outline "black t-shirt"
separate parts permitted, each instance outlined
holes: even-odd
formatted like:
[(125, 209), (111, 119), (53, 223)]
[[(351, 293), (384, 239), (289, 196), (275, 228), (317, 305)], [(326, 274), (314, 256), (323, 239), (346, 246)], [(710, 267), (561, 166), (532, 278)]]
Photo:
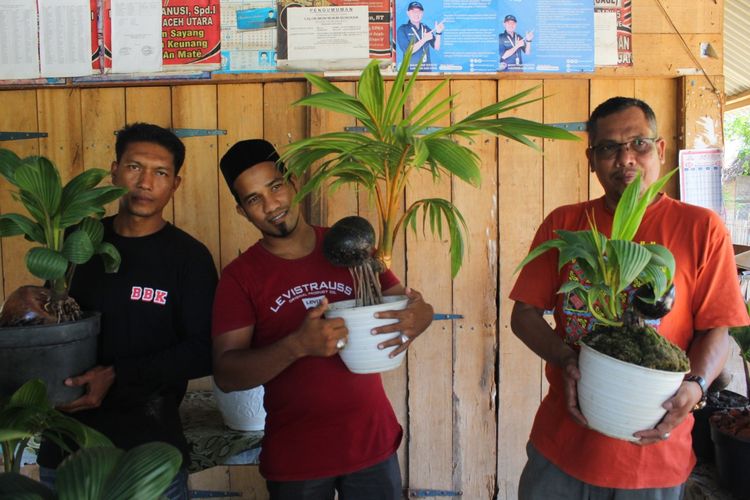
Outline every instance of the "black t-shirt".
[[(118, 236), (113, 229), (113, 217), (104, 219), (105, 239), (116, 247), (123, 258), (118, 273), (106, 274), (100, 257), (96, 256), (86, 264), (77, 267), (72, 282), (70, 294), (84, 309), (102, 312), (98, 364), (105, 366), (114, 365), (115, 380), (100, 408), (71, 414), (75, 418), (107, 435), (117, 447), (125, 449), (150, 441), (163, 441), (179, 447), (187, 460), (187, 447), (177, 409), (185, 393), (188, 380), (210, 374), (211, 362), (210, 316), (217, 279), (216, 269), (210, 254), (204, 245), (183, 231), (169, 224), (154, 234), (133, 238)], [(43, 442), (37, 462), (47, 467), (56, 467), (62, 458), (60, 450), (48, 442)]]

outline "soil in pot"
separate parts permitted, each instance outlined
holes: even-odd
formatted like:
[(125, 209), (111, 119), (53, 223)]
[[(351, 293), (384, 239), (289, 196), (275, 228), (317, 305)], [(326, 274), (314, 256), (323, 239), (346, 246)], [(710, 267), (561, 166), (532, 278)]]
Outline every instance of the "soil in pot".
[(602, 353), (625, 362), (657, 370), (677, 372), (687, 372), (690, 368), (689, 361), (685, 352), (677, 346), (660, 335), (652, 328), (648, 326), (639, 326), (635, 324), (627, 324), (620, 328), (607, 327), (597, 328), (585, 337), (585, 344)]
[(714, 450), (710, 433), (709, 418), (714, 414), (721, 411), (731, 409), (741, 409), (747, 407), (750, 402), (746, 396), (724, 389), (716, 392), (710, 392), (707, 397), (706, 406), (703, 408), (694, 412), (694, 426), (692, 431), (693, 449), (697, 457), (702, 460), (711, 463), (714, 461)]
[(750, 491), (750, 446), (750, 408), (728, 410), (717, 413), (710, 417), (711, 435), (714, 444), (715, 460), (719, 476), (720, 484), (738, 498), (748, 498)]

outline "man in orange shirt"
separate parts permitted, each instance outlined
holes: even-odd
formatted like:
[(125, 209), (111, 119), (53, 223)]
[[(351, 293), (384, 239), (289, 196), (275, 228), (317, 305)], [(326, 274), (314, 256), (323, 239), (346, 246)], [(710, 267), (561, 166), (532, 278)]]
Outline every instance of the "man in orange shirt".
[[(705, 397), (706, 386), (719, 375), (728, 355), (728, 327), (748, 323), (737, 280), (731, 241), (719, 217), (710, 210), (682, 203), (662, 193), (649, 206), (634, 240), (658, 243), (672, 250), (676, 263), (674, 309), (660, 321), (658, 332), (688, 352), (692, 369), (674, 396), (664, 403), (667, 414), (655, 428), (636, 432), (637, 444), (608, 437), (589, 428), (578, 406), (576, 384), (579, 379), (577, 341), (590, 330), (593, 323), (577, 314), (577, 308), (568, 302), (569, 295), (556, 293), (566, 278), (569, 265), (557, 272), (557, 251), (547, 252), (526, 265), (509, 296), (515, 303), (510, 324), (515, 334), (545, 361), (550, 388), (536, 415), (527, 450), (529, 458), (519, 483), (519, 499), (559, 498), (680, 499), (695, 461), (691, 445), (692, 411)], [(614, 210), (626, 186), (641, 173), (643, 190), (659, 178), (664, 160), (665, 140), (658, 136), (655, 113), (644, 101), (616, 96), (597, 107), (587, 123), (589, 165), (606, 191), (603, 198), (557, 208), (544, 220), (535, 237), (532, 248), (554, 237), (556, 229), (577, 230), (590, 228), (587, 214), (592, 214), (599, 232), (610, 235)], [(543, 317), (544, 310), (554, 309), (556, 327), (553, 331)]]

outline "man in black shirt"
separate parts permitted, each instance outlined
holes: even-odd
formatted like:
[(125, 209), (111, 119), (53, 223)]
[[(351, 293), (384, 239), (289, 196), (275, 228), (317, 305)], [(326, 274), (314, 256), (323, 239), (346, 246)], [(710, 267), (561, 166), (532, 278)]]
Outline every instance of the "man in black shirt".
[[(116, 159), (111, 165), (112, 184), (128, 188), (128, 193), (121, 198), (117, 215), (103, 219), (106, 240), (121, 252), (122, 262), (118, 273), (105, 274), (101, 260), (94, 259), (76, 269), (70, 292), (83, 309), (102, 312), (98, 365), (85, 373), (65, 381), (66, 385), (87, 387), (84, 396), (60, 408), (110, 438), (117, 447), (127, 449), (152, 441), (163, 441), (178, 447), (184, 455), (182, 469), (165, 495), (171, 499), (187, 499), (188, 447), (177, 410), (186, 390), (188, 379), (209, 375), (211, 364), (210, 316), (217, 277), (211, 254), (203, 244), (165, 220), (163, 211), (182, 181), (178, 174), (185, 157), (184, 144), (170, 131), (151, 124), (137, 123), (118, 131), (116, 145)], [(59, 448), (46, 441), (42, 445), (38, 459), (42, 480), (49, 483), (63, 455)]]

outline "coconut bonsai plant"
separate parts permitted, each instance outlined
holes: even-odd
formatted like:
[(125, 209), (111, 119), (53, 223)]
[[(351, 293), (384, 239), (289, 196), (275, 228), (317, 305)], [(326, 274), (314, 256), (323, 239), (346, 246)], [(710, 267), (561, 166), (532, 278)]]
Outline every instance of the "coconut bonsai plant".
[[(354, 184), (371, 196), (377, 213), (378, 227), (374, 256), (386, 268), (390, 268), (394, 241), (405, 226), (416, 231), (421, 213), (422, 224), (441, 237), (445, 226), (450, 239), (451, 271), (454, 278), (460, 267), (464, 250), (465, 222), (458, 209), (447, 199), (429, 198), (416, 200), (401, 213), (401, 202), (412, 175), (419, 171), (431, 172), (435, 183), (450, 174), (476, 187), (480, 184), (480, 158), (471, 148), (454, 142), (454, 138), (470, 138), (482, 133), (509, 138), (539, 150), (529, 137), (539, 137), (566, 140), (578, 140), (577, 136), (559, 128), (516, 117), (495, 117), (540, 99), (522, 100), (537, 89), (530, 89), (476, 111), (448, 126), (435, 127), (440, 120), (451, 114), (456, 94), (438, 100), (438, 95), (449, 82), (444, 80), (406, 113), (405, 106), (417, 80), (421, 64), (407, 77), (407, 66), (401, 64), (390, 91), (386, 91), (385, 82), (377, 62), (373, 61), (362, 71), (356, 96), (349, 95), (320, 76), (309, 74), (304, 76), (318, 91), (298, 100), (295, 104), (341, 113), (357, 119), (366, 132), (348, 131), (327, 133), (290, 143), (281, 157), (289, 174), (300, 178), (309, 172), (309, 179), (301, 188), (296, 197), (297, 201), (324, 186), (334, 189), (343, 184)], [(410, 50), (403, 57), (409, 58)]]
[[(80, 388), (66, 388), (62, 383), (67, 376), (80, 373), (94, 365), (96, 353), (95, 336), (98, 332), (98, 314), (83, 315), (74, 300), (67, 295), (75, 266), (86, 262), (96, 254), (101, 255), (107, 272), (115, 272), (119, 266), (120, 256), (115, 247), (103, 241), (103, 227), (99, 219), (105, 212), (105, 205), (123, 195), (127, 191), (119, 187), (98, 185), (109, 173), (102, 169), (89, 169), (79, 174), (63, 186), (59, 171), (47, 158), (35, 156), (22, 159), (9, 150), (0, 149), (0, 173), (15, 190), (13, 194), (29, 214), (3, 213), (0, 217), (0, 237), (21, 236), (37, 244), (26, 253), (25, 263), (30, 273), (46, 283), (42, 286), (24, 286), (8, 295), (0, 316), (0, 357), (0, 396), (10, 394), (27, 380), (41, 376), (45, 381), (54, 404), (80, 395)], [(36, 372), (37, 367), (44, 369), (44, 374)]]
[[(326, 254), (334, 264), (349, 267), (352, 272), (358, 299), (345, 306), (368, 306), (381, 303), (377, 274), (391, 266), (394, 242), (404, 228), (409, 227), (416, 232), (419, 225), (440, 236), (446, 231), (450, 239), (451, 273), (455, 278), (463, 259), (466, 224), (459, 210), (448, 199), (426, 198), (415, 201), (402, 211), (405, 191), (414, 174), (421, 171), (430, 172), (435, 182), (451, 175), (476, 187), (480, 182), (479, 156), (468, 147), (454, 142), (455, 138), (470, 138), (480, 134), (500, 135), (538, 149), (529, 137), (577, 140), (576, 136), (562, 129), (515, 117), (496, 117), (538, 99), (523, 100), (536, 89), (531, 89), (480, 109), (446, 127), (435, 127), (438, 122), (451, 114), (456, 95), (437, 98), (449, 81), (444, 81), (406, 111), (405, 107), (419, 75), (421, 62), (409, 76), (407, 65), (401, 65), (388, 92), (378, 64), (375, 60), (362, 71), (356, 95), (349, 95), (320, 76), (309, 74), (305, 77), (318, 91), (298, 100), (296, 104), (345, 114), (358, 120), (365, 132), (349, 131), (327, 133), (297, 141), (289, 145), (281, 156), (289, 175), (310, 176), (296, 196), (296, 202), (325, 186), (334, 189), (343, 184), (353, 184), (370, 195), (377, 214), (377, 243), (374, 229), (363, 218), (346, 218), (333, 226), (326, 238)], [(349, 342), (342, 352), (342, 357), (359, 348), (348, 320)], [(395, 309), (406, 306), (406, 299), (399, 304), (391, 303), (384, 309)], [(331, 306), (337, 315), (342, 308), (340, 304)], [(381, 354), (386, 360), (389, 353), (381, 350)], [(410, 58), (411, 47), (403, 57)], [(394, 357), (397, 366), (402, 356)], [(364, 313), (371, 319), (373, 311)], [(372, 325), (361, 328), (368, 332)]]
[[(635, 440), (632, 434), (636, 431), (653, 427), (666, 413), (661, 404), (676, 391), (689, 369), (689, 361), (685, 352), (657, 333), (645, 320), (661, 318), (670, 311), (676, 292), (672, 281), (675, 270), (674, 258), (668, 249), (658, 244), (639, 244), (633, 240), (648, 206), (675, 171), (671, 171), (641, 192), (641, 174), (625, 189), (615, 210), (610, 238), (599, 232), (591, 213), (589, 230), (577, 231), (558, 230), (555, 237), (534, 248), (519, 265), (516, 271), (547, 251), (555, 249), (559, 252), (558, 269), (574, 262), (581, 268), (582, 279), (565, 281), (558, 293), (574, 294), (596, 321), (594, 329), (582, 339), (579, 366), (582, 375), (578, 385), (579, 404), (591, 427), (613, 437)], [(625, 416), (620, 423), (610, 416), (610, 408), (618, 408), (611, 413), (626, 413), (631, 405), (618, 404), (628, 386), (638, 395), (640, 408), (650, 405), (652, 410)], [(607, 374), (600, 377), (593, 371), (601, 367)], [(645, 385), (640, 387), (636, 381), (642, 375)], [(600, 381), (618, 386), (599, 386)], [(648, 388), (653, 382), (655, 390), (649, 392)], [(655, 373), (659, 378), (652, 382), (651, 377)], [(610, 366), (612, 358), (617, 364)], [(633, 366), (636, 373), (629, 374)]]
[[(177, 449), (165, 443), (149, 443), (125, 452), (113, 447), (111, 442), (102, 434), (54, 409), (46, 396), (46, 390), (41, 380), (30, 380), (19, 389), (6, 401), (0, 402), (0, 445), (5, 472), (0, 474), (0, 492), (14, 498), (40, 498), (45, 499), (64, 498), (87, 499), (93, 500), (103, 498), (157, 498), (167, 487), (178, 470), (182, 457)], [(57, 495), (41, 484), (20, 474), (21, 457), (30, 439), (37, 434), (42, 434), (68, 451), (67, 440), (75, 442), (81, 449), (66, 459), (58, 469), (56, 485)]]

